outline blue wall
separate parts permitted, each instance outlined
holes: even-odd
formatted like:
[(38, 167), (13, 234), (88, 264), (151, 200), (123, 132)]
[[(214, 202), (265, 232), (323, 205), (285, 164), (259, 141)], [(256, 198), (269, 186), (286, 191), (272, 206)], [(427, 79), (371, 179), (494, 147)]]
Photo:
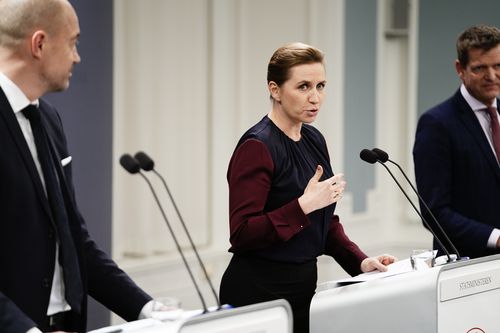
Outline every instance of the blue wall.
[(500, 26), (500, 0), (478, 0), (474, 1), (466, 0), (419, 0), (419, 29), (418, 74), (419, 78), (418, 89), (418, 113), (421, 114), (431, 107), (448, 98), (458, 89), (460, 82), (455, 70), (454, 62), (456, 58), (455, 42), (459, 34), (471, 25), (484, 24)]
[[(113, 60), (113, 0), (71, 0), (79, 17), (81, 32), (79, 50), (82, 62), (75, 67), (69, 90), (62, 93), (52, 94), (46, 97), (59, 109), (64, 125), (72, 158), (74, 181), (79, 208), (86, 220), (91, 234), (97, 243), (105, 252), (110, 253), (111, 247), (112, 176), (112, 141)], [(101, 327), (109, 325), (110, 319), (109, 311), (89, 298), (89, 329)]]
[(345, 171), (350, 191), (353, 195), (353, 208), (354, 212), (366, 211), (366, 194), (368, 189), (374, 187), (374, 178), (375, 172), (374, 167), (360, 160), (359, 153), (363, 148), (372, 148), (375, 141), (375, 108), (376, 32), (377, 2), (370, 0), (350, 0), (345, 2), (346, 10), (345, 28), (346, 34), (345, 39), (346, 43), (345, 96)]

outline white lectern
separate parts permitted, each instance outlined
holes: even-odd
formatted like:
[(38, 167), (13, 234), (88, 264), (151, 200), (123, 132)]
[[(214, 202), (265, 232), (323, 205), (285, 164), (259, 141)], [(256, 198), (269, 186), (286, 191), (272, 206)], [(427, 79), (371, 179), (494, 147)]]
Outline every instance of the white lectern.
[(174, 320), (164, 320), (146, 319), (115, 326), (103, 328), (90, 332), (93, 333), (200, 333), (291, 333), (293, 330), (291, 306), (284, 300), (276, 300), (232, 309), (225, 309), (204, 314), (200, 311), (190, 312), (186, 312), (186, 315)]
[(317, 292), (312, 301), (310, 311), (310, 323), (311, 333), (345, 332), (354, 333), (380, 332), (397, 333), (483, 333), (500, 332), (500, 255), (456, 262), (420, 271), (414, 271), (365, 282), (332, 288)]
[(276, 333), (291, 333), (293, 330), (293, 321), (291, 309), (288, 303), (282, 299), (277, 301), (265, 302), (238, 308), (214, 312), (191, 318), (183, 323), (177, 332), (181, 333)]

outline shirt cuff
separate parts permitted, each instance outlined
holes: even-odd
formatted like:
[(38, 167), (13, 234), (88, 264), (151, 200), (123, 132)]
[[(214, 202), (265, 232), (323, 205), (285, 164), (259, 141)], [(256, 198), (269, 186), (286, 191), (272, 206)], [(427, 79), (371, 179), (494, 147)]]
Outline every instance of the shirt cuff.
[[(145, 304), (141, 310), (138, 319), (141, 319), (152, 318), (152, 314), (153, 310), (154, 300), (151, 300)], [(31, 333), (30, 331), (29, 333)]]
[(42, 333), (38, 328), (34, 327), (32, 328), (25, 333)]
[(497, 242), (499, 237), (500, 239), (500, 229), (495, 229), (497, 228), (493, 229), (488, 240), (487, 245), (488, 248), (497, 248)]

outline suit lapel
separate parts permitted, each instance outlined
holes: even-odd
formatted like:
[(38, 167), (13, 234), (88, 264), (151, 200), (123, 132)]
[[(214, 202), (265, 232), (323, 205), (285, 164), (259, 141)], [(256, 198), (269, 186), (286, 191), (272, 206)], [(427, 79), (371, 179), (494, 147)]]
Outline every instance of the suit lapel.
[(50, 210), (47, 198), (41, 182), (40, 176), (36, 167), (32, 156), (16, 117), (2, 89), (0, 87), (0, 117), (5, 123), (13, 140), (15, 143), (24, 163), (42, 205), (47, 214), (51, 216)]
[(498, 180), (500, 181), (500, 168), (496, 158), (486, 137), (482, 128), (473, 111), (467, 103), (459, 91), (458, 91), (455, 96), (460, 121), (462, 122), (464, 126), (470, 133), (479, 148), (479, 150), (484, 159), (486, 160), (492, 169)]

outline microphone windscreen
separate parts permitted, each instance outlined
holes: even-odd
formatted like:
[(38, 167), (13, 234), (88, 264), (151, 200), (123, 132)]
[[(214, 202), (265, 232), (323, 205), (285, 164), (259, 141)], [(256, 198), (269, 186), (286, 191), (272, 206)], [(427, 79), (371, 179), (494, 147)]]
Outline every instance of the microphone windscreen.
[(134, 155), (135, 159), (139, 162), (140, 168), (141, 168), (146, 171), (150, 171), (154, 169), (154, 161), (145, 153), (141, 151), (139, 152), (138, 152)]
[(360, 153), (360, 158), (364, 161), (368, 163), (373, 164), (377, 162), (377, 154), (376, 154), (372, 151), (368, 149), (363, 149)]
[(129, 173), (134, 174), (139, 172), (141, 168), (139, 162), (133, 157), (129, 154), (123, 154), (120, 158), (119, 162), (122, 167), (129, 172)]
[(382, 161), (380, 162), (385, 163), (389, 158), (388, 153), (378, 148), (373, 148), (372, 150), (377, 156), (379, 161)]

